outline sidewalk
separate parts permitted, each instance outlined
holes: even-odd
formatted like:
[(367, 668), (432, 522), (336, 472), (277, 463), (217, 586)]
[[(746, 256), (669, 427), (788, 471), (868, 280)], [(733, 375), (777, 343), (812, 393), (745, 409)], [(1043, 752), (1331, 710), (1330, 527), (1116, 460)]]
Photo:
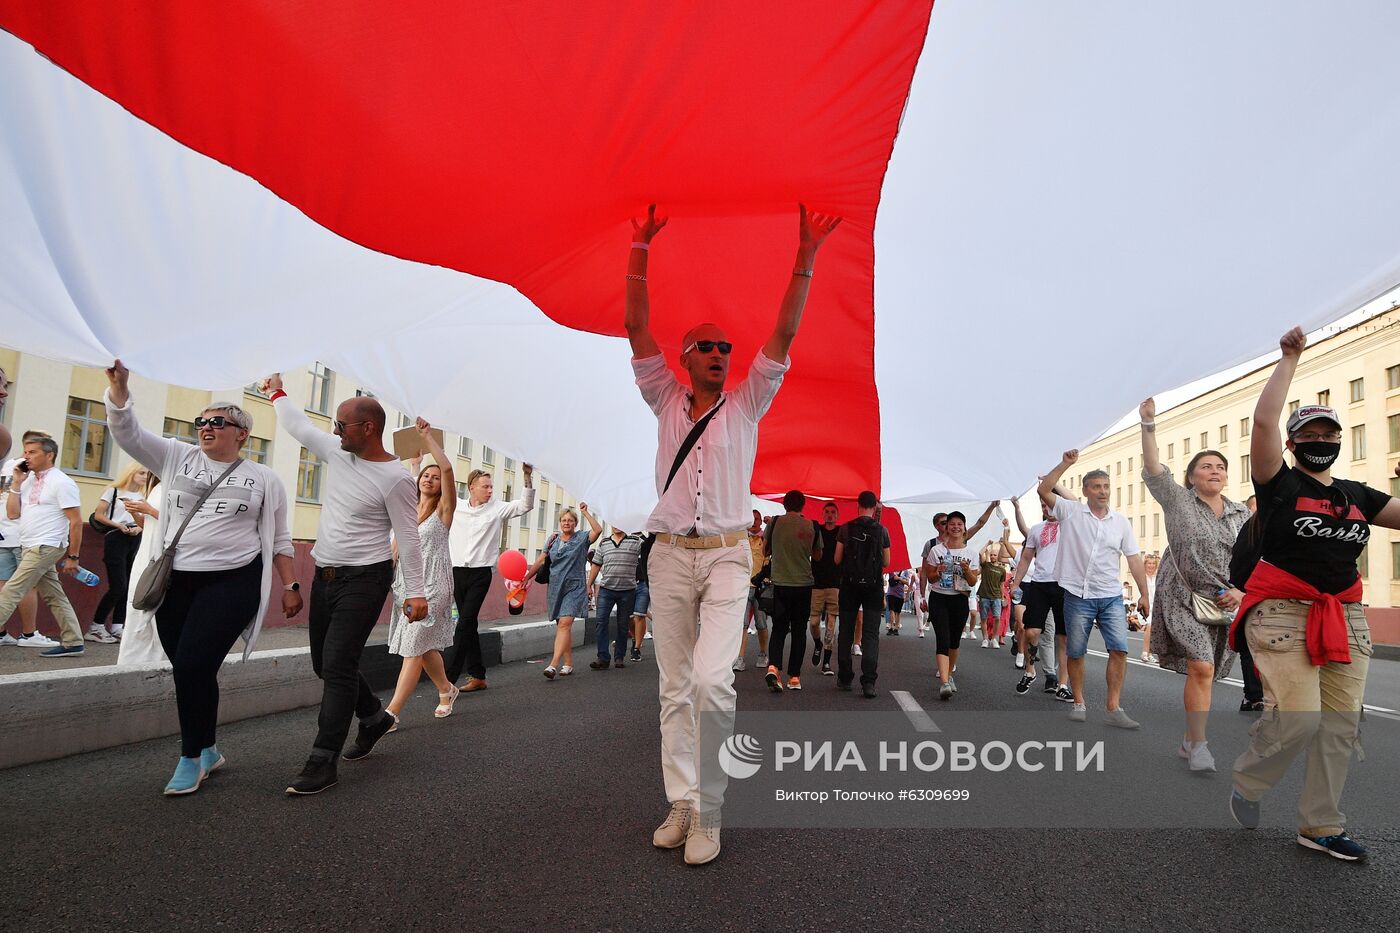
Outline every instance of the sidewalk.
[[(53, 660), (41, 658), (39, 649), (17, 647), (0, 647), (0, 677), (5, 675), (115, 665), (120, 645), (85, 642), (86, 653), (78, 658), (67, 660)], [(255, 647), (255, 651), (303, 647), (309, 644), (309, 630), (305, 624), (271, 628), (264, 628), (260, 633)], [(543, 615), (522, 615), (481, 623), (479, 631), (484, 632), (507, 626), (546, 621)], [(384, 644), (387, 640), (388, 624), (376, 625), (367, 644)], [(242, 656), (243, 645), (240, 639), (229, 656), (232, 660)]]

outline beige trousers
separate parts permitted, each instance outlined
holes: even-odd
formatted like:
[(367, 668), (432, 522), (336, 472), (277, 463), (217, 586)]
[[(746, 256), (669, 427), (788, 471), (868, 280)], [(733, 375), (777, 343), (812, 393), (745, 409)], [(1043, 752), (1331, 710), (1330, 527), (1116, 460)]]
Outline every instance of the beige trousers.
[(1307, 750), (1304, 786), (1298, 804), (1298, 832), (1308, 836), (1323, 836), (1341, 833), (1346, 819), (1338, 808), (1354, 749), (1360, 758), (1360, 720), (1365, 682), (1373, 649), (1370, 631), (1361, 604), (1345, 604), (1351, 663), (1312, 664), (1306, 646), (1306, 618), (1311, 603), (1294, 600), (1266, 600), (1249, 613), (1245, 633), (1263, 684), (1266, 710), (1251, 730), (1250, 747), (1234, 762), (1234, 783), (1248, 800), (1258, 800), (1280, 780), (1298, 753)]

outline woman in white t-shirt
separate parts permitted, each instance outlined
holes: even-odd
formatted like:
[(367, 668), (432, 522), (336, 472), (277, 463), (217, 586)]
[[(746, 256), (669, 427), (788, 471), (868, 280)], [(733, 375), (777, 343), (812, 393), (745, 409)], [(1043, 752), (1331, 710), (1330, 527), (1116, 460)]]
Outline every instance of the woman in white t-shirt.
[(284, 585), (280, 604), (289, 619), (302, 609), (288, 522), (288, 499), (282, 482), (268, 466), (243, 459), (240, 453), (252, 429), (252, 416), (233, 403), (215, 402), (194, 419), (198, 445), (156, 436), (141, 426), (134, 411), (128, 386), (129, 372), (118, 359), (106, 372), (110, 382), (105, 401), (109, 428), (120, 447), (161, 475), (160, 518), (150, 530), (156, 537), (154, 544), (166, 549), (179, 533), (169, 585), (154, 616), (160, 641), (172, 664), (181, 731), (181, 752), (174, 774), (164, 789), (167, 795), (195, 793), (207, 775), (225, 763), (215, 743), (219, 700), (218, 671), (240, 635), (245, 639), (244, 660), (251, 652), (266, 611), (274, 565)]
[(967, 546), (966, 519), (962, 512), (949, 513), (940, 541), (927, 551), (923, 570), (930, 585), (928, 604), (929, 622), (935, 633), (937, 649), (938, 678), (940, 682), (940, 700), (949, 700), (957, 689), (951, 673), (955, 666), (960, 642), (969, 613), (969, 597), (978, 581), (980, 573), (980, 562), (977, 550)]
[[(93, 514), (93, 520), (104, 528), (104, 563), (107, 579), (107, 590), (99, 602), (85, 639), (101, 643), (113, 643), (122, 637), (125, 622), (129, 577), (140, 542), (144, 518), (128, 510), (127, 503), (143, 499), (150, 472), (139, 463), (133, 462), (126, 467), (113, 486), (106, 490)], [(106, 627), (109, 614), (111, 618), (110, 635)]]

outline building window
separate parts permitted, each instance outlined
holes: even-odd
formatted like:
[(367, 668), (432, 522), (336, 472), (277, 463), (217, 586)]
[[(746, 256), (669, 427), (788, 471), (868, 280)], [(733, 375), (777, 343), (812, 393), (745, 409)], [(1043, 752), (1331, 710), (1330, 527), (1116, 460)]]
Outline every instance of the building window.
[(1352, 427), (1352, 461), (1365, 459), (1366, 455), (1366, 426), (1363, 424)]
[(1167, 450), (1167, 459), (1174, 459), (1174, 443), (1169, 443)]
[(1146, 537), (1146, 516), (1142, 514), (1139, 518), (1139, 537), (1145, 539)]
[(1400, 477), (1393, 476), (1389, 478), (1389, 484), (1390, 494), (1394, 497), (1400, 497)]
[(548, 500), (550, 491), (550, 485), (548, 480), (537, 477), (538, 481), (538, 493), (537, 497), (540, 502)]
[(1241, 455), (1240, 463), (1241, 469), (1241, 476), (1240, 481), (1242, 484), (1251, 482), (1251, 457), (1249, 454)]
[(1129, 506), (1132, 506), (1133, 502), (1133, 484), (1129, 483), (1127, 487), (1127, 494), (1126, 498)]
[(510, 530), (509, 525), (503, 523), (500, 538), (500, 551), (503, 552), (509, 548), (509, 538)]
[(1144, 504), (1147, 490), (1147, 486), (1143, 485), (1139, 487), (1139, 504)]
[(1396, 365), (1387, 368), (1386, 372), (1387, 376), (1387, 386), (1388, 390), (1392, 390), (1400, 388), (1400, 365)]
[[(528, 513), (521, 515), (519, 523), (520, 529), (523, 534), (529, 531), (529, 518)], [(524, 540), (523, 535), (521, 540)]]
[(1189, 437), (1183, 440), (1183, 456), (1191, 454), (1191, 441)]
[(504, 460), (503, 468), (508, 471), (513, 471), (515, 468), (515, 462), (511, 457), (506, 457)]
[(70, 397), (65, 422), (60, 468), (66, 472), (90, 475), (107, 475), (110, 453), (105, 416), (105, 407), (102, 402)]
[(398, 429), (401, 429), (409, 427), (415, 424), (415, 421), (405, 414), (401, 413), (398, 419)]
[(1116, 475), (1122, 475), (1122, 462), (1120, 461), (1116, 463)]
[(484, 465), (491, 465), (495, 463), (494, 451), (489, 447), (483, 445), (482, 452), (482, 460)]
[(165, 418), (163, 424), (163, 433), (166, 438), (173, 438), (191, 444), (198, 444), (194, 426), (192, 422), (169, 418)]
[(539, 504), (536, 509), (537, 519), (537, 529), (543, 531), (546, 527), (546, 508), (544, 504)]
[(1115, 491), (1116, 494), (1115, 507), (1120, 508), (1122, 507), (1122, 496), (1123, 492), (1122, 487), (1118, 487)]
[(254, 437), (250, 435), (247, 439), (241, 451), (241, 455), (249, 461), (265, 465), (268, 463), (270, 448), (270, 440)]
[(1392, 580), (1400, 580), (1400, 542), (1392, 542), (1391, 546), (1392, 550), (1392, 569), (1391, 576)]
[(1349, 382), (1350, 392), (1350, 401), (1353, 403), (1364, 400), (1364, 379), (1356, 379)]
[(299, 502), (319, 503), (322, 477), (323, 465), (319, 458), (306, 448), (302, 447), (300, 453), (296, 497)]
[(562, 510), (562, 503), (555, 503), (553, 511), (553, 529), (559, 529), (560, 517)]
[(1160, 536), (1161, 532), (1160, 525), (1161, 513), (1154, 513), (1153, 518), (1153, 534), (1154, 538)]
[(1200, 449), (1203, 450), (1207, 449), (1209, 445), (1208, 432), (1202, 432), (1200, 436)]
[(1400, 415), (1392, 415), (1388, 417), (1389, 451), (1390, 453), (1400, 452)]
[(1128, 457), (1128, 469), (1130, 474), (1132, 474), (1134, 467), (1134, 462), (1135, 462), (1133, 457)]
[(321, 363), (317, 362), (311, 367), (310, 374), (312, 378), (310, 394), (307, 407), (309, 411), (325, 415), (329, 414), (333, 388), (334, 372)]
[(1240, 427), (1239, 434), (1241, 438), (1250, 436), (1250, 421), (1247, 417), (1240, 420)]
[(1317, 395), (1317, 404), (1320, 406), (1326, 406), (1330, 405), (1330, 390), (1322, 390)]
[(468, 437), (462, 436), (459, 441), (459, 455), (464, 458), (470, 459), (472, 455), (472, 440)]
[(469, 493), (467, 483), (460, 481), (456, 482), (457, 494), (459, 500), (464, 502), (469, 500)]
[(506, 502), (510, 502), (514, 500), (513, 491), (513, 485), (511, 481), (507, 480), (504, 485), (502, 501)]
[(1224, 444), (1228, 442), (1228, 425), (1222, 425), (1219, 429), (1219, 443)]
[(1300, 402), (1297, 400), (1293, 400), (1288, 403), (1288, 408), (1289, 414), (1291, 414), (1296, 411), (1297, 411), (1300, 406)]

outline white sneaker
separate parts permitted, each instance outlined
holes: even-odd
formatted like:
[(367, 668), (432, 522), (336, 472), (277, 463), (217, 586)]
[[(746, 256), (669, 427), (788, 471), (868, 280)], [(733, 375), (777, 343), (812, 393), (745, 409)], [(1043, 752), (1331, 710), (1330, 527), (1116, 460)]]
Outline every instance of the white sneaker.
[(1190, 771), (1208, 771), (1213, 772), (1217, 770), (1214, 758), (1208, 749), (1207, 742), (1194, 743), (1184, 741), (1177, 754), (1182, 758), (1188, 760)]
[(746, 668), (746, 663), (743, 657), (738, 657), (733, 663), (732, 670), (736, 672), (743, 672)]
[(1024, 652), (1017, 651), (1015, 655), (1014, 663), (1015, 669), (1024, 669), (1025, 665), (1024, 660)]
[(644, 640), (652, 640), (653, 636), (651, 632), (647, 631), (644, 635)]
[(116, 640), (121, 640), (124, 629), (124, 624), (117, 623), (113, 623), (110, 628), (110, 633)]
[(20, 647), (43, 648), (49, 648), (58, 647), (61, 643), (36, 632), (26, 636), (21, 636), (17, 641)]
[(918, 638), (925, 638), (925, 628), (920, 627), (918, 631)]
[(757, 667), (762, 670), (766, 670), (769, 665), (768, 656), (766, 653), (759, 653), (757, 656)]
[(859, 644), (853, 644), (852, 648), (852, 652), (854, 656), (861, 656), (862, 654), (861, 648)]
[(0, 646), (19, 646), (19, 641), (7, 632), (5, 632), (0, 638)]
[(752, 636), (756, 634), (756, 630), (751, 624), (747, 629), (747, 634)]
[(985, 637), (982, 641), (981, 647), (985, 649), (992, 647), (990, 639), (985, 639)]
[(114, 638), (103, 628), (93, 627), (88, 630), (84, 637), (88, 641), (105, 644), (115, 643), (118, 640)]

